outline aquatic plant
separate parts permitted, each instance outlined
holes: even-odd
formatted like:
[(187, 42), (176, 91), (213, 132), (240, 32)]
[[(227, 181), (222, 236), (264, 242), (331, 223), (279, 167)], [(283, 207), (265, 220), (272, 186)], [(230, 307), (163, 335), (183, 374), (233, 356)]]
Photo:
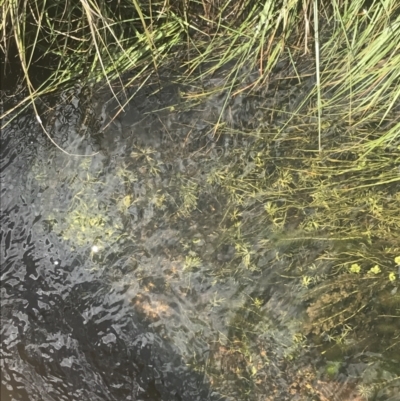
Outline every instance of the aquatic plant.
[[(152, 148), (134, 148), (125, 162), (113, 169), (115, 183), (103, 182), (99, 174), (91, 173), (88, 160), (77, 166), (72, 179), (74, 194), (65, 216), (48, 215), (53, 231), (75, 247), (101, 242), (106, 245), (137, 233), (144, 236), (156, 213), (164, 225), (183, 230), (186, 241), (164, 251), (178, 262), (170, 274), (191, 277), (195, 272), (210, 284), (208, 311), (226, 308), (226, 333), (211, 334), (204, 341), (214, 342), (208, 367), (201, 368), (221, 388), (228, 377), (237, 380), (241, 399), (251, 399), (252, 394), (264, 394), (268, 375), (274, 373), (272, 359), (296, 383), (305, 383), (301, 391), (309, 392), (316, 373), (309, 368), (304, 375), (291, 373), (284, 363), (294, 363), (313, 341), (323, 353), (356, 349), (400, 355), (399, 328), (398, 270), (400, 263), (399, 165), (400, 161), (399, 121), (400, 77), (400, 4), (397, 0), (375, 1), (366, 6), (364, 1), (310, 1), (254, 2), (249, 0), (198, 3), (190, 0), (169, 3), (119, 2), (118, 7), (98, 1), (53, 4), (34, 0), (26, 2), (4, 1), (1, 43), (5, 52), (13, 39), (29, 93), (18, 106), (24, 106), (44, 95), (83, 79), (80, 84), (89, 88), (88, 98), (105, 86), (122, 95), (127, 86), (136, 88), (159, 81), (159, 72), (174, 69), (173, 79), (184, 84), (180, 90), (180, 104), (168, 107), (171, 114), (204, 107), (201, 133), (189, 128), (169, 156), (167, 146), (160, 157)], [(296, 319), (281, 306), (287, 299), (269, 303), (269, 287), (291, 290), (289, 303), (305, 307), (305, 314)], [(162, 302), (149, 302), (137, 297), (137, 308), (153, 319), (170, 311)], [(49, 76), (36, 84), (32, 65), (42, 57), (51, 59)], [(32, 167), (32, 176), (44, 189), (49, 186), (49, 168), (38, 163)], [(234, 280), (241, 292), (236, 305), (228, 304), (231, 300), (217, 289)], [(174, 161), (177, 150), (183, 159), (194, 161), (196, 168), (190, 173)], [(173, 160), (167, 188), (159, 183), (167, 158)], [(183, 292), (190, 293), (194, 284), (188, 279)], [(192, 367), (198, 369), (203, 359), (195, 356)], [(125, 83), (125, 72), (133, 70), (131, 77)], [(244, 293), (249, 282), (253, 285), (251, 293)], [(140, 267), (143, 275), (153, 266)], [(145, 290), (151, 292), (154, 285), (148, 284)]]

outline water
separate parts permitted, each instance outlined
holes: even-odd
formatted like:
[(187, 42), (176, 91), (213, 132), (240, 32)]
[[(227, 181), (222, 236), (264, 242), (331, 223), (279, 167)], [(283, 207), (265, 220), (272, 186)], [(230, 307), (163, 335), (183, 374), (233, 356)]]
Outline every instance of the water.
[[(261, 254), (256, 269), (237, 269), (235, 245), (224, 242), (220, 224), (226, 213), (226, 199), (207, 189), (207, 173), (218, 163), (221, 152), (233, 151), (228, 138), (218, 139), (209, 133), (221, 112), (224, 98), (216, 96), (207, 103), (178, 113), (176, 108), (182, 107), (179, 90), (189, 90), (169, 83), (160, 92), (155, 84), (138, 93), (121, 114), (99, 136), (98, 126), (105, 128), (114, 112), (116, 103), (106, 94), (99, 95), (94, 108), (104, 119), (97, 125), (88, 124), (79, 88), (60, 95), (51, 114), (44, 112), (45, 125), (54, 140), (69, 152), (92, 157), (67, 156), (56, 149), (45, 136), (31, 111), (26, 112), (2, 130), (1, 163), (1, 268), (2, 400), (58, 401), (105, 400), (250, 400), (323, 399), (335, 393), (361, 400), (355, 389), (370, 362), (356, 356), (331, 367), (333, 380), (326, 377), (327, 365), (299, 334), (305, 306), (301, 303), (302, 290), (276, 273), (283, 267), (275, 252)], [(240, 117), (244, 100), (239, 97), (224, 118), (231, 121)], [(381, 355), (374, 355), (373, 369), (392, 378), (382, 366)], [(378, 399), (396, 400), (389, 384)], [(374, 379), (379, 373), (369, 373)]]
[[(1, 218), (2, 302), (2, 399), (29, 400), (156, 400), (215, 399), (203, 374), (198, 374), (185, 367), (177, 346), (168, 341), (166, 330), (156, 317), (157, 311), (152, 315), (153, 304), (142, 302), (149, 310), (137, 308), (134, 302), (141, 302), (141, 288), (150, 276), (160, 289), (166, 284), (161, 272), (171, 266), (159, 257), (143, 255), (140, 269), (148, 273), (139, 278), (133, 272), (138, 271), (136, 255), (146, 250), (128, 236), (129, 224), (136, 221), (136, 230), (140, 227), (135, 209), (128, 213), (128, 204), (122, 212), (118, 209), (118, 196), (125, 197), (124, 176), (117, 178), (114, 171), (123, 160), (115, 160), (121, 150), (96, 155), (92, 158), (76, 158), (65, 156), (49, 144), (30, 112), (4, 129), (2, 139), (2, 214)], [(93, 149), (75, 130), (80, 113), (71, 102), (58, 110), (52, 134), (66, 148), (79, 152), (93, 153)], [(169, 307), (161, 292), (160, 299), (154, 302), (167, 308), (171, 328), (180, 328), (179, 305), (168, 299)], [(94, 241), (100, 247), (99, 254), (93, 252)], [(171, 241), (168, 234), (175, 235), (165, 230), (166, 242)], [(158, 245), (155, 240), (147, 248), (153, 249)], [(135, 189), (141, 194), (140, 182)], [(148, 272), (144, 264), (149, 264)]]

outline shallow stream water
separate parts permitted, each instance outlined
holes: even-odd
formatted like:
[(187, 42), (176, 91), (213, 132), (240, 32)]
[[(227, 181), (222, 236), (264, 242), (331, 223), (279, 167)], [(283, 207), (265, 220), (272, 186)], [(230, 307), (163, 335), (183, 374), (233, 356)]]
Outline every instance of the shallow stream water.
[[(68, 152), (91, 157), (68, 156), (56, 149), (46, 137), (31, 111), (27, 111), (3, 129), (1, 149), (1, 270), (2, 400), (53, 401), (194, 400), (334, 400), (340, 386), (344, 399), (363, 399), (353, 391), (367, 365), (358, 359), (350, 357), (333, 383), (324, 379), (325, 363), (305, 347), (305, 339), (298, 335), (300, 321), (304, 312), (298, 288), (276, 279), (276, 274), (269, 266), (279, 267), (275, 254), (262, 254), (256, 270), (238, 273), (229, 266), (235, 258), (235, 246), (220, 245), (218, 223), (227, 211), (222, 199), (204, 191), (197, 199), (198, 187), (206, 187), (206, 174), (222, 152), (231, 152), (229, 141), (222, 138), (219, 143), (211, 131), (224, 105), (224, 98), (216, 96), (206, 104), (177, 112), (182, 107), (178, 85), (170, 84), (160, 91), (154, 86), (138, 92), (125, 107), (125, 111), (108, 124), (117, 108), (110, 95), (98, 96), (95, 106), (103, 134), (86, 133), (79, 88), (62, 95), (44, 124), (56, 142)], [(245, 107), (239, 98), (224, 119), (237, 119)], [(386, 391), (378, 399), (396, 400), (393, 391)], [(306, 397), (300, 389), (314, 383), (313, 393)], [(379, 370), (380, 358), (377, 354), (374, 369)]]

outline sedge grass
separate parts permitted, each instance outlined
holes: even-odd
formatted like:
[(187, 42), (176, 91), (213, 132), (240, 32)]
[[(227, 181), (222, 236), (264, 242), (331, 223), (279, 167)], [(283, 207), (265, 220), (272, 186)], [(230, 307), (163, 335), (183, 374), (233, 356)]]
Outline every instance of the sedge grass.
[[(395, 84), (399, 77), (399, 38), (400, 33), (399, 6), (395, 1), (375, 2), (366, 11), (363, 1), (347, 2), (336, 0), (322, 2), (289, 0), (277, 3), (267, 2), (259, 4), (244, 0), (232, 5), (227, 2), (205, 4), (186, 0), (174, 6), (169, 3), (142, 4), (138, 1), (120, 3), (120, 7), (111, 7), (101, 2), (83, 0), (73, 4), (68, 1), (57, 6), (38, 0), (18, 4), (12, 0), (2, 2), (3, 19), (1, 41), (4, 53), (15, 41), (31, 103), (37, 97), (69, 85), (79, 79), (91, 84), (104, 78), (113, 92), (111, 83), (120, 80), (126, 70), (142, 71), (135, 76), (139, 79), (150, 67), (156, 71), (186, 47), (187, 61), (181, 64), (188, 72), (181, 77), (188, 82), (200, 82), (227, 64), (233, 64), (226, 72), (220, 91), (229, 88), (226, 99), (246, 89), (255, 89), (267, 83), (272, 70), (283, 55), (290, 54), (294, 64), (304, 44), (304, 52), (310, 53), (313, 38), (315, 45), (315, 94), (317, 101), (319, 147), (321, 151), (321, 115), (333, 115), (354, 125), (366, 125), (372, 120), (378, 124), (386, 119), (399, 100), (400, 90)], [(45, 55), (51, 55), (57, 60), (47, 81), (38, 88), (33, 87), (29, 69), (40, 51)], [(260, 75), (246, 88), (237, 88), (245, 73), (257, 69)], [(318, 27), (319, 18), (324, 21), (325, 31), (320, 33)], [(325, 96), (334, 89), (334, 95)], [(338, 106), (342, 113), (338, 117)]]

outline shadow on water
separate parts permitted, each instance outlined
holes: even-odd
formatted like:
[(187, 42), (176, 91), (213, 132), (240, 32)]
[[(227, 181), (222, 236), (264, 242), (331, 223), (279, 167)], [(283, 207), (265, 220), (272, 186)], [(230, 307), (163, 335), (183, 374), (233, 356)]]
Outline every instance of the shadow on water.
[[(171, 77), (165, 76), (163, 90), (157, 85), (150, 85), (135, 94), (122, 113), (115, 117), (116, 101), (107, 93), (97, 94), (89, 108), (80, 87), (47, 101), (52, 105), (43, 116), (46, 127), (56, 142), (69, 152), (87, 155), (99, 151), (92, 157), (69, 157), (53, 148), (29, 111), (12, 121), (1, 133), (1, 273), (2, 399), (59, 401), (104, 400), (194, 401), (219, 400), (364, 400), (355, 389), (368, 365), (357, 358), (326, 363), (309, 345), (300, 328), (304, 315), (303, 288), (277, 275), (284, 267), (276, 252), (258, 252), (255, 267), (240, 265), (239, 248), (225, 239), (222, 228), (226, 213), (227, 198), (209, 189), (207, 176), (220, 161), (220, 156), (233, 154), (234, 147), (245, 148), (245, 142), (230, 142), (231, 138), (213, 135), (213, 128), (220, 115), (225, 100), (223, 96), (215, 95), (202, 104), (186, 106), (179, 94), (190, 89), (173, 83)], [(222, 116), (227, 122), (243, 119), (245, 97), (238, 96)], [(307, 250), (308, 258), (299, 257), (299, 263), (309, 263), (327, 246), (318, 243)]]

